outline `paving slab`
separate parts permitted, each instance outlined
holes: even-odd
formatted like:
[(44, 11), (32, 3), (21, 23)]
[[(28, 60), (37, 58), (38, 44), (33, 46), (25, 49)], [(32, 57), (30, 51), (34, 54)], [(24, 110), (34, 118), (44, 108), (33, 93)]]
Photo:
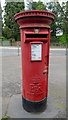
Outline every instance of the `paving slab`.
[(63, 112), (64, 111), (60, 111), (62, 110), (57, 107), (53, 105), (55, 104), (52, 102), (54, 102), (53, 98), (49, 97), (48, 98), (47, 107), (44, 112), (36, 113), (30, 113), (24, 110), (22, 106), (22, 99), (21, 94), (17, 95), (13, 95), (11, 98), (10, 102), (9, 103), (7, 115), (11, 117), (12, 118), (54, 118), (58, 117), (58, 116), (60, 112), (61, 117), (64, 118), (65, 116), (65, 114), (61, 115)]
[(12, 56), (10, 57), (3, 57), (2, 62), (3, 66), (2, 64), (2, 76), (3, 74), (2, 81), (2, 105), (3, 103), (2, 108), (3, 106), (2, 112), (2, 116), (7, 115), (8, 115), (12, 118), (36, 118), (34, 117), (39, 118), (50, 118), (48, 117), (53, 118), (51, 117), (56, 118), (63, 118), (65, 117), (66, 105), (66, 56), (50, 56), (49, 72), (48, 89), (48, 104), (47, 108), (43, 113), (35, 114), (26, 112), (22, 107), (21, 90), (22, 84), (22, 80), (21, 75), (22, 77), (21, 73), (22, 75), (21, 68), (21, 56)]

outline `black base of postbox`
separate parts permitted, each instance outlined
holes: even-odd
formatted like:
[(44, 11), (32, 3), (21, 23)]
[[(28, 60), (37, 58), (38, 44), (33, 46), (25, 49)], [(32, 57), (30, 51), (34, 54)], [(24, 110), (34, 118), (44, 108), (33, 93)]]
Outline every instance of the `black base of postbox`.
[(29, 101), (25, 99), (22, 97), (22, 101), (23, 107), (26, 111), (31, 112), (42, 112), (46, 109), (47, 103), (47, 98), (44, 99), (44, 100), (36, 102)]

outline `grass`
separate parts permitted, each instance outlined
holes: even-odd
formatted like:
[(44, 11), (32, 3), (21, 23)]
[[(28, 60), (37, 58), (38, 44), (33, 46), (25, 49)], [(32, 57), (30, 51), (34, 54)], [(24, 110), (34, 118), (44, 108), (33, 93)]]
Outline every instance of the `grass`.
[(10, 117), (9, 116), (5, 116), (0, 120), (8, 120)]

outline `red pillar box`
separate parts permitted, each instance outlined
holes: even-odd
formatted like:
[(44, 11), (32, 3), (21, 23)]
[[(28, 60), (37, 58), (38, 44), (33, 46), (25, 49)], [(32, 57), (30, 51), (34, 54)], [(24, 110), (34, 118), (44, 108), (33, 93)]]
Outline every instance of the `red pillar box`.
[(50, 25), (53, 21), (55, 16), (53, 13), (46, 11), (32, 10), (34, 11), (28, 11), (17, 13), (14, 17), (16, 22), (20, 25), (21, 41), (22, 60), (22, 93), (23, 105), (24, 109), (30, 112), (43, 111), (46, 107), (48, 92), (48, 74), (49, 58), (49, 54), (50, 36)]

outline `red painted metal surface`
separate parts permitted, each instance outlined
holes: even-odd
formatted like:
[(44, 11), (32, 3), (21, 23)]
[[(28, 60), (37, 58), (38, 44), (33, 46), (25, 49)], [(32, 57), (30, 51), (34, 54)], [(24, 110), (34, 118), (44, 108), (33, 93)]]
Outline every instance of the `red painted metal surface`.
[[(21, 39), (21, 43), (22, 59), (22, 95), (26, 100), (33, 101), (39, 101), (45, 99), (48, 95), (48, 76), (49, 60), (49, 53), (50, 37), (50, 25), (53, 21), (55, 16), (54, 14), (46, 11), (41, 11), (35, 10), (33, 11), (28, 11), (17, 13), (14, 17), (16, 21), (20, 26)], [(42, 53), (41, 53), (42, 55), (41, 60), (31, 60), (31, 45), (34, 44), (38, 44), (38, 43), (42, 45), (42, 51), (41, 49)], [(38, 31), (39, 32), (35, 32), (36, 28)]]

